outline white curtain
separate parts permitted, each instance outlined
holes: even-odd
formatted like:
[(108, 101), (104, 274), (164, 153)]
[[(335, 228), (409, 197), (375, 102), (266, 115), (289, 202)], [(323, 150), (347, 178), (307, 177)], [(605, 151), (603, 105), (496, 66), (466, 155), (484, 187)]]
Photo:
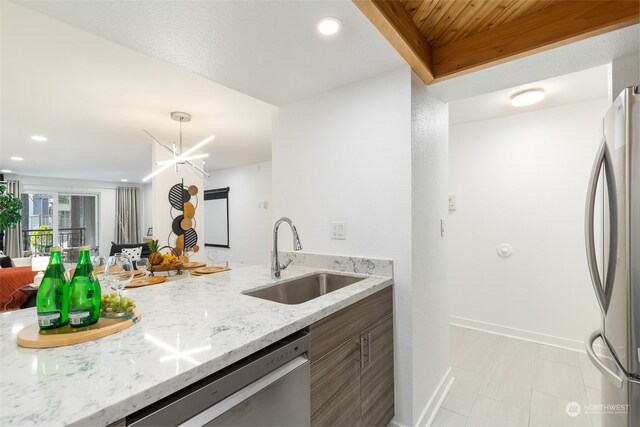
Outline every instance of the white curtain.
[(120, 244), (135, 243), (141, 242), (140, 235), (139, 219), (140, 197), (140, 190), (136, 187), (118, 187), (116, 190), (116, 207), (115, 242)]
[[(21, 222), (18, 222), (15, 226), (5, 231), (5, 244), (4, 253), (13, 258), (17, 258), (22, 257), (21, 240)], [(17, 180), (8, 180), (6, 183), (8, 193), (19, 199), (20, 199), (20, 182)]]

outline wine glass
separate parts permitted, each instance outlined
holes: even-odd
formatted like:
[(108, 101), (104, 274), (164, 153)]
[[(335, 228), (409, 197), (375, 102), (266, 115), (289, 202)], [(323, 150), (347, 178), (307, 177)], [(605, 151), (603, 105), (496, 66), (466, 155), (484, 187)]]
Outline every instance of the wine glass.
[[(184, 250), (184, 255), (188, 258), (188, 262), (192, 261), (191, 260), (191, 258), (195, 253), (195, 251), (193, 247), (185, 247)], [(188, 275), (191, 276), (191, 270), (190, 268), (186, 268), (187, 272)]]
[(207, 251), (207, 258), (211, 261), (211, 265), (213, 268), (216, 258), (217, 260), (218, 253), (216, 250), (211, 250)]
[(149, 262), (148, 258), (140, 258), (140, 259), (136, 261), (136, 265), (137, 269), (143, 272), (143, 275), (146, 275), (146, 271), (148, 267)]
[(112, 288), (118, 293), (119, 303), (118, 309), (115, 315), (117, 317), (124, 316), (124, 312), (122, 306), (122, 291), (131, 280), (134, 274), (133, 266), (130, 259), (122, 254), (118, 253), (108, 259), (105, 269), (105, 278)]
[(106, 261), (104, 257), (99, 255), (95, 255), (91, 257), (91, 261), (93, 268), (96, 273), (96, 274), (103, 273), (105, 266)]

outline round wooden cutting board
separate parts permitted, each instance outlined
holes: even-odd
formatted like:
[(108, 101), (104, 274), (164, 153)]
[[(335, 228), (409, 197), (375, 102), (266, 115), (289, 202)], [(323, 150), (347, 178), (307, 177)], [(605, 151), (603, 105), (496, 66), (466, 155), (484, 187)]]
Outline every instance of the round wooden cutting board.
[(80, 343), (104, 337), (118, 332), (128, 328), (141, 320), (141, 314), (138, 308), (135, 308), (131, 316), (119, 318), (110, 318), (100, 317), (97, 323), (89, 326), (78, 328), (73, 328), (68, 325), (58, 328), (40, 331), (38, 324), (35, 323), (24, 328), (17, 334), (17, 342), (19, 346), (30, 348), (48, 348), (66, 346)]
[(165, 282), (166, 278), (162, 276), (150, 276), (148, 277), (144, 277), (133, 279), (126, 287), (127, 289), (132, 288), (148, 286), (157, 284)]
[(217, 273), (230, 270), (228, 267), (218, 266), (205, 266), (207, 267), (202, 267), (194, 269), (193, 271), (198, 274), (208, 274)]

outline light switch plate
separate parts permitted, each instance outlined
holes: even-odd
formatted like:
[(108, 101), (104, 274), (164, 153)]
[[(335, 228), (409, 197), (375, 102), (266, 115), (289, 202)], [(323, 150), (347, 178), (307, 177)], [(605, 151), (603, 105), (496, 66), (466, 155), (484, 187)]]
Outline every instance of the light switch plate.
[(342, 221), (335, 221), (331, 222), (331, 239), (338, 240), (345, 240), (346, 238), (346, 222)]

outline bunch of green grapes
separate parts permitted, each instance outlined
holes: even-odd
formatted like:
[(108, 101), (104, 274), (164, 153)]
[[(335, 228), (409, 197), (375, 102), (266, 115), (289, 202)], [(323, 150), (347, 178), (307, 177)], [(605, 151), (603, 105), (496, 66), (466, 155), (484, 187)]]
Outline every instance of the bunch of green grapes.
[[(119, 304), (119, 299), (117, 293), (113, 292), (110, 294), (103, 293), (101, 296), (101, 315), (108, 315), (117, 312)], [(122, 306), (123, 310), (126, 314), (130, 314), (136, 306), (135, 302), (132, 298), (122, 297)]]

